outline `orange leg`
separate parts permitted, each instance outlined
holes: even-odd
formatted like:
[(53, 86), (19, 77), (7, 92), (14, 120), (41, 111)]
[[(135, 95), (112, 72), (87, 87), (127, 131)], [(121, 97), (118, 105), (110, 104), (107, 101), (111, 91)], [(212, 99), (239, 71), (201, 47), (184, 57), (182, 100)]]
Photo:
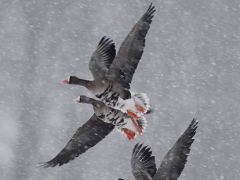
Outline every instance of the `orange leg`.
[(127, 109), (127, 114), (132, 118), (138, 120), (138, 116), (134, 113), (128, 110)]
[(128, 139), (129, 140), (130, 140), (134, 139), (135, 133), (125, 128), (122, 128), (122, 130), (126, 135)]
[(144, 109), (138, 105), (136, 103), (135, 105), (136, 109), (142, 113), (144, 113)]
[(142, 135), (142, 130), (137, 124), (132, 117), (131, 119), (134, 126), (140, 135), (141, 133)]

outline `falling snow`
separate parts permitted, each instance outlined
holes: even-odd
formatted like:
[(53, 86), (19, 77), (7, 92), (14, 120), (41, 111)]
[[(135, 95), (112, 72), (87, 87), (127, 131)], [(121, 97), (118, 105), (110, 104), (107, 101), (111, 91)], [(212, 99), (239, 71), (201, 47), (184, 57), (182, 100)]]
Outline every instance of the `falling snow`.
[(113, 1), (106, 0), (102, 1), (63, 0), (37, 1), (1, 0), (0, 5), (0, 106), (1, 122), (0, 131), (0, 179), (7, 180), (33, 180), (38, 179), (61, 180), (70, 179), (111, 180), (119, 178), (134, 179), (131, 173), (130, 158), (133, 147), (138, 142), (143, 142), (151, 147), (156, 159), (158, 166), (165, 155), (189, 124), (193, 117), (198, 117), (199, 125), (188, 161), (182, 174), (179, 179), (210, 180), (238, 180), (240, 176), (240, 119), (240, 1), (214, 0), (190, 1), (177, 0), (153, 1), (157, 10), (146, 39), (146, 45), (143, 56), (134, 76), (131, 87), (134, 92), (146, 92), (150, 98), (150, 102), (154, 112), (146, 116), (148, 123), (146, 132), (132, 141), (128, 141), (126, 137), (120, 133), (114, 131), (98, 144), (79, 157), (65, 166), (46, 169), (37, 168), (37, 164), (52, 159), (66, 144), (80, 125), (86, 122), (93, 115), (92, 106), (72, 103), (74, 99), (80, 95), (94, 96), (82, 87), (63, 84), (60, 81), (70, 75), (74, 75), (86, 79), (92, 79), (88, 66), (91, 55), (101, 38), (106, 35), (114, 40), (117, 49), (132, 27), (146, 10), (151, 2), (119, 0)]

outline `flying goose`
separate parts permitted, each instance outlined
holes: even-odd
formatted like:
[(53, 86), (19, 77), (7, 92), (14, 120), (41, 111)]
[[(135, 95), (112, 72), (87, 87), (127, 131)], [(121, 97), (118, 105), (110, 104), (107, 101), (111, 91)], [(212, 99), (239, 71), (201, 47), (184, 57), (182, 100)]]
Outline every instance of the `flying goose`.
[[(109, 123), (104, 122), (98, 118), (94, 113), (91, 118), (82, 126), (78, 128), (76, 132), (64, 148), (60, 151), (56, 157), (49, 161), (45, 163), (41, 163), (40, 166), (45, 168), (49, 167), (53, 167), (58, 165), (60, 166), (69, 162), (85, 152), (90, 148), (94, 146), (108, 135), (115, 127), (115, 126)], [(109, 48), (104, 48), (100, 45), (99, 49), (100, 47), (99, 53), (100, 52), (102, 56), (106, 58), (105, 64), (103, 64), (102, 68), (109, 68), (110, 63), (111, 64), (116, 52), (115, 50), (115, 46), (110, 39), (108, 39), (104, 37), (100, 42), (100, 44), (105, 44)]]
[(115, 46), (109, 38), (104, 37), (102, 38), (93, 54), (89, 63), (89, 68), (92, 74), (94, 79), (93, 81), (80, 79), (75, 76), (70, 76), (62, 81), (63, 83), (74, 84), (84, 86), (90, 91), (98, 98), (102, 101), (107, 105), (115, 109), (118, 109), (132, 117), (136, 119), (140, 116), (148, 111), (149, 107), (149, 99), (145, 93), (135, 94), (130, 91), (130, 85), (134, 73), (142, 56), (145, 45), (145, 38), (150, 26), (155, 11), (155, 7), (151, 4), (145, 14), (141, 18), (135, 25), (127, 36), (122, 43), (115, 58)]
[(119, 131), (120, 130), (123, 131), (126, 136), (130, 140), (135, 138), (137, 133), (141, 135), (143, 131), (145, 131), (147, 123), (144, 117), (139, 117), (138, 121), (134, 119), (127, 114), (122, 112), (122, 111), (115, 109), (112, 108), (108, 106), (101, 101), (81, 95), (76, 99), (73, 101), (80, 103), (84, 103), (93, 105), (93, 107), (94, 111), (98, 118), (102, 120), (107, 123), (110, 123), (117, 127)]
[[(198, 121), (194, 118), (189, 126), (182, 135), (168, 152), (165, 156), (158, 170), (157, 170), (155, 162), (155, 157), (151, 155), (153, 154), (149, 147), (143, 145), (138, 143), (135, 145), (132, 153), (131, 164), (132, 173), (136, 180), (177, 180), (184, 168), (187, 161), (187, 158), (190, 152), (190, 148), (194, 140), (193, 137), (195, 135), (198, 123)], [(119, 178), (118, 180), (124, 180)]]

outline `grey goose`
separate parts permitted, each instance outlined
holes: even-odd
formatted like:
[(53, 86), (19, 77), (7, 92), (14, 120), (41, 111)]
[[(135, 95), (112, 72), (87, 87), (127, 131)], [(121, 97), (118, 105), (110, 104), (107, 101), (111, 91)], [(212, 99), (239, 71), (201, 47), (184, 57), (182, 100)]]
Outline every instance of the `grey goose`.
[(90, 104), (93, 106), (94, 112), (97, 116), (100, 119), (107, 123), (110, 123), (114, 125), (117, 129), (121, 131), (127, 136), (128, 140), (134, 139), (136, 136), (136, 134), (142, 134), (143, 131), (145, 131), (147, 123), (144, 117), (139, 117), (138, 121), (134, 119), (127, 114), (122, 112), (122, 111), (115, 109), (112, 108), (108, 106), (101, 101), (81, 95), (76, 100), (75, 98), (75, 102), (82, 103)]
[(94, 80), (91, 81), (78, 78), (75, 76), (70, 76), (61, 82), (78, 85), (84, 86), (98, 98), (102, 101), (107, 105), (115, 109), (119, 109), (125, 113), (127, 113), (132, 117), (136, 119), (147, 112), (149, 108), (149, 99), (145, 93), (135, 94), (130, 91), (130, 85), (134, 73), (142, 56), (145, 45), (145, 38), (150, 26), (155, 11), (155, 7), (151, 4), (145, 13), (141, 18), (134, 26), (122, 43), (116, 56), (115, 46), (109, 38), (103, 37), (99, 43), (96, 49), (93, 53), (91, 59), (89, 63), (89, 68), (93, 76)]
[[(59, 166), (66, 164), (70, 161), (73, 160), (80, 155), (84, 153), (89, 149), (105, 138), (115, 127), (113, 124), (104, 122), (95, 115), (97, 114), (93, 114), (91, 118), (82, 126), (78, 128), (76, 132), (64, 148), (58, 153), (56, 157), (49, 161), (44, 163), (40, 163), (40, 167), (45, 167), (43, 168)], [(110, 44), (108, 49), (102, 50), (101, 52), (104, 57), (108, 57), (108, 60), (115, 56), (115, 48), (114, 44)], [(104, 36), (100, 42), (104, 41), (104, 43), (111, 43), (111, 42), (108, 38), (107, 40)], [(110, 66), (106, 63), (104, 65), (107, 69)]]
[[(187, 161), (187, 158), (190, 152), (190, 148), (194, 140), (193, 138), (196, 132), (198, 121), (194, 118), (188, 127), (185, 131), (165, 156), (158, 170), (157, 170), (154, 156), (152, 156), (152, 152), (149, 147), (145, 146), (142, 144), (137, 143), (134, 147), (132, 154), (131, 163), (131, 167), (132, 173), (136, 180), (177, 180), (181, 174), (184, 168)], [(118, 180), (124, 180), (119, 178)]]
[[(94, 113), (91, 118), (82, 126), (78, 128), (78, 129), (70, 140), (64, 148), (51, 160), (45, 163), (42, 163), (40, 166), (45, 168), (50, 167), (60, 166), (67, 163), (80, 155), (84, 153), (90, 148), (94, 146), (103, 139), (113, 130), (115, 126), (111, 123), (107, 123), (98, 118)], [(90, 84), (90, 81), (83, 80), (78, 78), (74, 76), (71, 76), (63, 81), (64, 83), (75, 84), (85, 86), (93, 86), (99, 89), (98, 82), (99, 78), (106, 76), (111, 80), (111, 77), (108, 77), (106, 73), (110, 67), (115, 57), (116, 53), (115, 46), (109, 38), (103, 37), (100, 42), (96, 50), (93, 54), (91, 60), (89, 64), (90, 71), (92, 72), (94, 78), (94, 82)], [(127, 87), (125, 92), (120, 95), (125, 99), (129, 98), (130, 92), (126, 91), (131, 88), (130, 87), (131, 80), (138, 63), (128, 62), (128, 64), (125, 68), (124, 65), (127, 62), (122, 62), (118, 69), (119, 73), (124, 71), (124, 74), (129, 74), (127, 78), (125, 84), (123, 79), (118, 84), (122, 85), (124, 88)], [(138, 32), (144, 31), (143, 26), (146, 26), (146, 32), (149, 28), (149, 25), (152, 17), (150, 17), (150, 21), (146, 22), (143, 24), (146, 18), (145, 16), (153, 16), (145, 14), (135, 26), (136, 29), (139, 29)], [(133, 36), (130, 33), (124, 42), (126, 44), (130, 40), (129, 36)], [(131, 33), (136, 37), (138, 37), (133, 27)], [(137, 53), (137, 49), (131, 48), (130, 50)], [(142, 41), (144, 41), (142, 44), (143, 48), (146, 34), (145, 34)], [(141, 41), (136, 41), (132, 41), (132, 43), (141, 43)], [(151, 14), (153, 14), (153, 7), (150, 6), (151, 10)], [(139, 52), (139, 60), (142, 54), (143, 53)], [(119, 50), (119, 54), (120, 52), (124, 53), (124, 51)], [(150, 9), (148, 9), (148, 13), (150, 13)], [(127, 67), (131, 67), (129, 70)], [(87, 88), (90, 90), (93, 88)], [(122, 96), (125, 94), (125, 97)]]

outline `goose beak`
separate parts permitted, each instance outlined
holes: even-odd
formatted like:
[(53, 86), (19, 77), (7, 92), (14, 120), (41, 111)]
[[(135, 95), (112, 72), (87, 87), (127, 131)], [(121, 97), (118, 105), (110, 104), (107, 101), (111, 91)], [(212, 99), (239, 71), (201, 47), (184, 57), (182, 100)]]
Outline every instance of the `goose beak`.
[(67, 79), (63, 79), (62, 82), (63, 83), (68, 84), (69, 82), (69, 78), (65, 78)]
[(80, 97), (76, 98), (74, 101), (75, 103), (79, 103), (80, 101)]

